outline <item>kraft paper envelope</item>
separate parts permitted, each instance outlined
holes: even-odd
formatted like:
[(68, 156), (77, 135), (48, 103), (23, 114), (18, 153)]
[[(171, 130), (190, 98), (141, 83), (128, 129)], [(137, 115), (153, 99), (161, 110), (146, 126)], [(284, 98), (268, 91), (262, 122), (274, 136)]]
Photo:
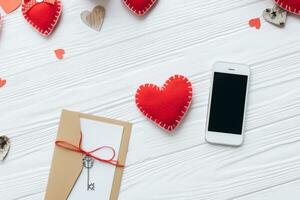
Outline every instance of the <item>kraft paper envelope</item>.
[[(80, 153), (72, 151), (56, 146), (55, 147), (53, 158), (49, 176), (47, 189), (46, 191), (45, 200), (66, 200), (68, 199), (82, 172), (83, 168), (83, 155)], [(131, 124), (127, 122), (100, 117), (69, 111), (63, 110), (61, 117), (59, 128), (57, 136), (57, 140), (68, 142), (77, 146), (79, 142), (80, 138), (81, 127), (80, 123), (81, 119), (91, 120), (103, 123), (120, 126), (122, 127), (122, 135), (118, 153), (116, 153), (117, 157), (115, 158), (121, 165), (125, 165), (126, 158), (131, 130)], [(108, 200), (117, 200), (121, 184), (122, 173), (124, 168), (121, 167), (109, 166), (115, 169), (111, 189)], [(84, 139), (84, 135), (89, 133), (83, 133), (83, 141)], [(106, 162), (104, 165), (108, 165)], [(101, 188), (101, 185), (97, 186)], [(106, 200), (105, 198), (100, 200)]]

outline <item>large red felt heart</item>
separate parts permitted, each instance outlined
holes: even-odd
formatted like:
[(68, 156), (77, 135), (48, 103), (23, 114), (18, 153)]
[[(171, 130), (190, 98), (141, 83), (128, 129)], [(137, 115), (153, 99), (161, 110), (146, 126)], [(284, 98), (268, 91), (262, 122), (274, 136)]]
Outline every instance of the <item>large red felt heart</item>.
[(137, 91), (135, 96), (136, 104), (137, 106), (144, 115), (153, 121), (166, 130), (171, 131), (176, 128), (176, 127), (180, 122), (189, 108), (192, 100), (192, 85), (190, 81), (185, 77), (180, 75), (174, 75), (168, 79), (162, 88), (159, 87), (153, 84), (145, 84), (140, 86)]
[(281, 7), (289, 12), (299, 15), (300, 15), (300, 0), (275, 0), (276, 3)]
[(59, 0), (43, 0), (42, 2), (38, 2), (35, 0), (24, 0), (22, 6), (22, 11), (23, 15), (28, 22), (39, 32), (45, 36), (47, 36), (52, 32), (56, 25), (61, 14), (62, 7), (61, 5), (61, 1)]
[(137, 15), (143, 15), (151, 9), (154, 4), (155, 4), (157, 0), (123, 0), (123, 1), (127, 7)]

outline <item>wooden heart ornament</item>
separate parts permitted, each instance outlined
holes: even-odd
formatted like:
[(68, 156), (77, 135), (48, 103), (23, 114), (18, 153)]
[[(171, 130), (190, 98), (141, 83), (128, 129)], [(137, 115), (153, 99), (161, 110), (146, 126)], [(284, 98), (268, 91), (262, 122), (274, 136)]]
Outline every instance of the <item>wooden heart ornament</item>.
[(60, 0), (24, 0), (22, 6), (22, 11), (23, 15), (28, 22), (39, 32), (43, 35), (47, 36), (52, 32), (56, 25), (58, 21), (61, 14), (62, 9), (61, 2)]
[(141, 16), (148, 12), (154, 5), (157, 1), (158, 0), (123, 0), (124, 4), (133, 12), (134, 12), (136, 15)]
[(169, 131), (174, 130), (183, 118), (188, 110), (190, 106), (192, 99), (192, 85), (190, 81), (185, 77), (181, 75), (174, 75), (167, 80), (165, 84), (161, 88), (153, 84), (145, 84), (140, 86), (137, 91), (135, 97), (136, 104), (139, 109), (144, 115), (157, 124), (161, 127)]
[(297, 15), (300, 15), (300, 0), (275, 0), (276, 4), (285, 10), (291, 13), (293, 13)]
[(269, 8), (264, 10), (263, 13), (263, 18), (268, 22), (278, 26), (284, 26), (286, 21), (287, 16), (287, 12), (284, 10), (280, 8), (276, 5), (272, 8), (273, 9)]
[(102, 6), (100, 5), (93, 8), (92, 12), (88, 11), (83, 11), (81, 14), (81, 20), (87, 25), (93, 29), (97, 31), (100, 31), (104, 20), (105, 12), (105, 8)]

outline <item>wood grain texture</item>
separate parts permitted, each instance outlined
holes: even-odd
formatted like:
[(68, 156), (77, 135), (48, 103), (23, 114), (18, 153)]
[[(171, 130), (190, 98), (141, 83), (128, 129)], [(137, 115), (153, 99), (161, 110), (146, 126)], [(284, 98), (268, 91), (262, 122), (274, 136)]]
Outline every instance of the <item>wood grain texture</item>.
[[(227, 199), (244, 200), (267, 200), (296, 199), (300, 194), (300, 123), (300, 60), (299, 17), (289, 16), (285, 29), (279, 29), (263, 21), (261, 30), (248, 27), (249, 18), (259, 17), (264, 9), (272, 6), (272, 1), (250, 0), (230, 0), (216, 1), (184, 0), (159, 1), (153, 10), (143, 19), (134, 16), (118, 1), (85, 1), (69, 0), (62, 2), (64, 9), (61, 21), (51, 37), (46, 39), (37, 34), (22, 18), (19, 10), (5, 17), (0, 37), (0, 76), (8, 80), (7, 85), (0, 89), (0, 132), (9, 136), (12, 140), (12, 148), (5, 162), (0, 163), (0, 200), (38, 200), (43, 199), (47, 181), (59, 117), (62, 108), (130, 121), (134, 124), (119, 200), (219, 200)], [(239, 148), (216, 146), (205, 143), (204, 136), (211, 68), (214, 62), (221, 60), (249, 64), (252, 72), (247, 115), (245, 144)], [(173, 135), (166, 134), (141, 115), (134, 103), (134, 94), (139, 85), (146, 82), (161, 84), (173, 74), (181, 74), (190, 78), (194, 88), (194, 96), (190, 111), (181, 125)], [(106, 7), (106, 18), (100, 33), (91, 30), (80, 21), (80, 13), (84, 10), (90, 10), (98, 3)], [(63, 48), (66, 53), (63, 60), (57, 60), (53, 51), (58, 48)]]

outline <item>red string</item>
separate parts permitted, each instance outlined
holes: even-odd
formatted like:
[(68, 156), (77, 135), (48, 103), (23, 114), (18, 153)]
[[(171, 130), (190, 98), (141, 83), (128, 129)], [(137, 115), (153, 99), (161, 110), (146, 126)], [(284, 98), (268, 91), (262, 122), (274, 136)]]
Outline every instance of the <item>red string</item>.
[[(78, 146), (76, 146), (68, 142), (64, 141), (59, 141), (59, 140), (55, 142), (56, 145), (63, 148), (71, 151), (80, 153), (95, 159), (95, 160), (113, 165), (119, 167), (124, 167), (124, 165), (119, 164), (117, 160), (114, 160), (115, 156), (115, 150), (113, 147), (109, 146), (102, 146), (95, 149), (91, 151), (85, 151), (85, 150), (81, 148), (82, 142), (82, 132), (80, 132), (80, 140)], [(109, 149), (112, 151), (112, 155), (111, 158), (107, 159), (104, 159), (93, 155), (93, 153), (100, 150), (105, 149)]]

